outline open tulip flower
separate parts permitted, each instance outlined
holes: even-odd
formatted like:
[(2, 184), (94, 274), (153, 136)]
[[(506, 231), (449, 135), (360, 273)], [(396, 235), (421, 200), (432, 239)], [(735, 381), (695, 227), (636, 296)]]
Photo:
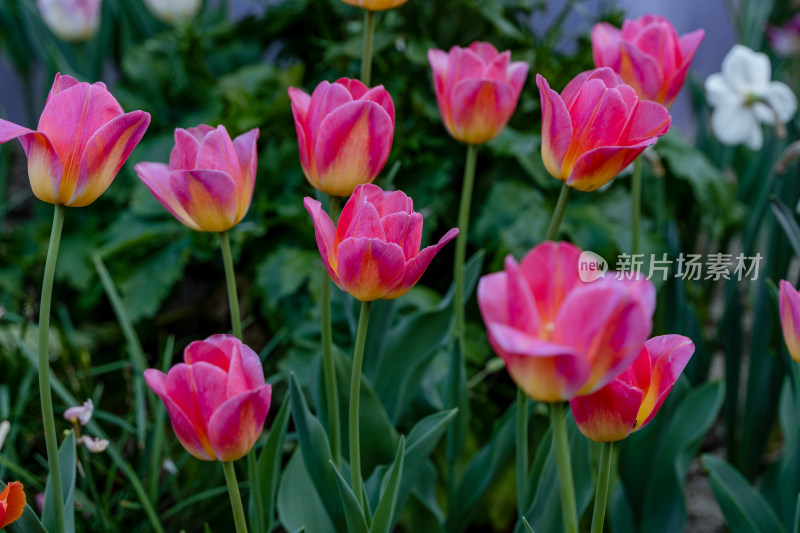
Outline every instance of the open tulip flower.
[(399, 6), (407, 2), (409, 0), (341, 0), (346, 4), (359, 7), (372, 11), (379, 11), (391, 9)]
[(375, 185), (365, 184), (357, 187), (345, 205), (336, 227), (317, 201), (307, 196), (304, 203), (313, 220), (318, 247), (327, 271), (337, 286), (359, 300), (395, 299), (403, 295), (416, 284), (438, 251), (458, 234), (458, 228), (451, 229), (435, 244), (420, 251), (423, 220), (421, 214), (414, 211), (412, 200), (401, 191), (385, 192)]
[(511, 62), (511, 51), (498, 52), (493, 45), (483, 42), (474, 42), (468, 48), (452, 47), (448, 53), (434, 48), (428, 51), (428, 59), (433, 71), (434, 87), (440, 113), (447, 131), (457, 140), (470, 144), (481, 144), (491, 140), (501, 133), (514, 111), (529, 69), (528, 64), (523, 62)]
[(779, 310), (782, 329), (785, 342), (790, 355), (796, 362), (800, 363), (800, 292), (794, 289), (790, 283), (781, 279), (779, 286)]
[(591, 33), (594, 62), (597, 67), (609, 67), (619, 74), (624, 81), (635, 89), (640, 98), (654, 101), (669, 107), (677, 96), (684, 83), (691, 62), (704, 37), (705, 31), (700, 29), (679, 37), (673, 25), (664, 17), (653, 15), (644, 15), (638, 19), (625, 21), (621, 30), (607, 23), (599, 23), (594, 26)]
[(165, 404), (178, 440), (190, 454), (202, 460), (234, 461), (246, 455), (254, 445), (262, 431), (271, 402), (271, 386), (265, 383), (263, 368), (257, 354), (232, 335), (214, 335), (203, 341), (192, 342), (184, 351), (184, 362), (173, 366), (167, 374), (155, 369), (147, 369), (144, 374), (147, 383)]
[(57, 74), (49, 94), (36, 131), (15, 124), (5, 120), (0, 120), (0, 144), (16, 138), (20, 140), (28, 160), (28, 173), (34, 195), (41, 200), (53, 204), (75, 207), (85, 206), (93, 202), (106, 190), (144, 134), (150, 122), (150, 115), (142, 111), (134, 111), (126, 114), (103, 83), (80, 83), (72, 77)]
[(671, 118), (666, 108), (655, 102), (639, 99), (634, 89), (624, 83), (614, 71), (608, 68), (601, 68), (580, 73), (566, 86), (561, 95), (550, 88), (547, 82), (541, 75), (536, 75), (542, 103), (542, 159), (551, 175), (573, 188), (584, 191), (595, 190), (611, 180), (670, 128)]
[(576, 397), (569, 402), (578, 428), (586, 437), (597, 442), (614, 442), (624, 439), (632, 432), (641, 429), (651, 421), (658, 411), (696, 349), (690, 339), (679, 335), (664, 335), (647, 340), (639, 355), (630, 367), (604, 387), (589, 395)]
[(50, 30), (60, 39), (67, 42), (78, 42), (88, 40), (96, 34), (99, 27), (101, 15), (101, 0), (37, 0), (37, 5), (43, 20)]
[(196, 231), (224, 232), (238, 224), (245, 215), (251, 203), (256, 175), (257, 159), (256, 142), (259, 135), (259, 129), (253, 129), (232, 140), (224, 126), (213, 127), (205, 125), (200, 125), (194, 128), (175, 130), (175, 145), (171, 153), (169, 164), (150, 162), (138, 163), (135, 168), (141, 180), (165, 208), (182, 223)]
[(7, 484), (0, 494), (0, 529), (4, 528), (22, 516), (26, 503), (26, 496), (23, 489), (23, 485), (18, 480)]
[(385, 165), (392, 146), (395, 122), (395, 110), (392, 98), (382, 85), (369, 89), (358, 80), (342, 78), (332, 84), (326, 81), (319, 84), (311, 96), (299, 89), (293, 87), (289, 89), (298, 141), (301, 165), (308, 181), (316, 189), (334, 196), (346, 196), (352, 193), (357, 185), (372, 182)]
[(633, 362), (651, 331), (651, 319), (655, 306), (655, 289), (648, 280), (618, 280), (609, 276), (592, 282), (584, 282), (579, 279), (578, 268), (580, 249), (569, 243), (545, 242), (532, 249), (519, 264), (510, 256), (505, 261), (505, 271), (483, 276), (478, 285), (478, 303), (491, 346), (504, 361), (513, 380), (532, 399), (547, 402), (557, 402), (593, 392), (609, 382)]

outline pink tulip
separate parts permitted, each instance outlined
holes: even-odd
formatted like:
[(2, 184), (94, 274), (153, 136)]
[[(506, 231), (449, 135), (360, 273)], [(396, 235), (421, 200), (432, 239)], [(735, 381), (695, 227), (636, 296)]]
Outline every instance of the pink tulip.
[(645, 15), (636, 20), (625, 20), (621, 31), (607, 23), (596, 24), (592, 30), (592, 39), (594, 62), (597, 67), (610, 67), (621, 76), (624, 81), (635, 89), (640, 98), (650, 100), (669, 107), (675, 99), (684, 83), (690, 64), (697, 49), (703, 40), (705, 31), (701, 29), (679, 37), (671, 23), (664, 17), (652, 15)]
[(393, 140), (395, 120), (395, 110), (392, 98), (382, 85), (369, 90), (361, 81), (342, 78), (332, 84), (326, 81), (319, 84), (311, 96), (299, 89), (290, 88), (289, 92), (298, 140), (301, 165), (308, 181), (316, 189), (334, 196), (346, 196), (351, 194), (357, 185), (372, 182), (383, 168), (388, 158)]
[(655, 288), (647, 280), (621, 281), (608, 277), (589, 283), (581, 281), (578, 275), (579, 249), (570, 243), (545, 242), (532, 249), (519, 264), (510, 256), (505, 261), (505, 271), (483, 276), (478, 285), (478, 302), (491, 346), (504, 361), (513, 380), (528, 396), (539, 401), (556, 402), (591, 393), (605, 385), (633, 362), (650, 332), (655, 304)]
[(451, 229), (436, 244), (420, 251), (423, 219), (421, 215), (413, 210), (413, 201), (401, 191), (385, 192), (375, 185), (365, 184), (357, 187), (345, 205), (336, 228), (317, 200), (305, 197), (304, 205), (313, 219), (318, 247), (326, 268), (336, 285), (359, 300), (395, 299), (403, 295), (416, 284), (438, 251), (458, 234), (458, 228)]
[(259, 129), (253, 129), (232, 140), (224, 126), (220, 125), (216, 129), (206, 125), (200, 125), (194, 128), (175, 130), (175, 145), (171, 152), (169, 165), (161, 163), (145, 162), (137, 164), (135, 168), (141, 180), (165, 208), (182, 223), (196, 231), (224, 232), (238, 224), (245, 215), (251, 203), (256, 175), (257, 159), (256, 142), (259, 135)]
[(184, 351), (184, 362), (172, 367), (167, 374), (155, 369), (147, 369), (144, 374), (147, 383), (165, 404), (178, 440), (190, 454), (202, 460), (234, 461), (246, 455), (254, 445), (262, 431), (271, 402), (271, 386), (265, 383), (263, 369), (258, 355), (232, 335), (213, 335), (205, 340), (192, 342)]
[(693, 354), (695, 346), (690, 339), (679, 335), (664, 335), (647, 340), (639, 355), (630, 367), (604, 387), (589, 395), (572, 398), (570, 403), (575, 420), (580, 431), (588, 438), (597, 442), (614, 442), (624, 439), (632, 432), (640, 430), (653, 419)]
[(85, 206), (93, 202), (106, 190), (144, 134), (150, 122), (150, 115), (142, 110), (126, 114), (101, 81), (94, 84), (80, 83), (72, 77), (57, 74), (40, 118), (37, 132), (0, 119), (0, 144), (18, 137), (28, 158), (28, 173), (34, 195), (41, 200), (49, 203), (76, 207)]
[(566, 87), (561, 95), (551, 89), (543, 76), (536, 75), (542, 103), (542, 157), (547, 170), (555, 177), (573, 188), (584, 191), (595, 190), (611, 180), (638, 156), (646, 147), (655, 143), (657, 138), (668, 131), (671, 119), (667, 110), (659, 104), (638, 98), (635, 91), (623, 82), (611, 69), (601, 68), (579, 74)]
[(440, 113), (447, 131), (457, 140), (471, 144), (481, 144), (492, 140), (503, 130), (514, 111), (528, 72), (528, 64), (523, 62), (511, 62), (511, 51), (499, 53), (490, 43), (474, 42), (467, 49), (455, 46), (447, 53), (442, 50), (432, 49), (428, 51), (428, 59), (433, 71), (434, 87)]
[(779, 284), (779, 309), (782, 329), (785, 342), (790, 355), (796, 361), (800, 364), (800, 292), (794, 289), (790, 283), (782, 279)]
[(99, 27), (101, 15), (101, 0), (37, 0), (37, 5), (43, 20), (48, 27), (59, 39), (69, 42), (78, 42), (88, 40), (96, 34)]

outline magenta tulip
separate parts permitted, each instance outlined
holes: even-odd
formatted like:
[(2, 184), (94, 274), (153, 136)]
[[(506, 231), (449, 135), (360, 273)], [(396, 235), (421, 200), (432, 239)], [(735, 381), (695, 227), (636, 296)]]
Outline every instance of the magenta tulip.
[(416, 284), (438, 251), (458, 234), (458, 228), (451, 229), (434, 245), (421, 250), (422, 216), (413, 210), (413, 201), (401, 191), (385, 192), (375, 185), (365, 184), (357, 187), (345, 205), (336, 228), (317, 200), (305, 197), (304, 205), (313, 219), (318, 247), (327, 271), (337, 286), (361, 301), (371, 301), (379, 299), (394, 299), (403, 295)]
[(265, 383), (263, 369), (258, 355), (232, 335), (214, 335), (203, 341), (192, 342), (184, 351), (184, 362), (174, 365), (167, 374), (155, 369), (147, 369), (144, 374), (147, 383), (165, 404), (178, 440), (190, 454), (202, 460), (234, 461), (247, 454), (260, 436), (271, 403), (271, 386)]
[(635, 89), (640, 98), (653, 101), (669, 107), (675, 99), (684, 83), (689, 67), (697, 49), (703, 40), (705, 31), (701, 29), (679, 37), (673, 25), (664, 17), (652, 15), (645, 15), (636, 20), (626, 20), (621, 30), (607, 23), (596, 24), (591, 31), (594, 61), (597, 67), (609, 67), (619, 74), (625, 82)]
[(53, 204), (75, 207), (85, 206), (95, 201), (109, 186), (144, 134), (150, 122), (150, 115), (142, 111), (125, 113), (103, 83), (80, 83), (72, 77), (57, 74), (40, 118), (37, 132), (0, 119), (0, 144), (18, 137), (28, 158), (28, 173), (34, 195), (41, 200)]
[(253, 129), (232, 140), (225, 127), (221, 125), (216, 128), (204, 125), (193, 128), (175, 130), (175, 145), (171, 152), (169, 165), (161, 163), (145, 162), (137, 164), (135, 168), (141, 180), (165, 208), (182, 223), (196, 231), (223, 232), (238, 224), (245, 215), (251, 203), (256, 175), (257, 161), (256, 141), (259, 135), (259, 129)]
[(483, 276), (478, 285), (478, 302), (491, 346), (504, 361), (513, 380), (532, 399), (547, 402), (563, 401), (593, 392), (609, 382), (634, 361), (651, 331), (651, 319), (655, 306), (655, 289), (648, 280), (619, 281), (609, 276), (589, 283), (580, 280), (578, 274), (579, 249), (570, 243), (545, 242), (532, 249), (519, 264), (510, 256), (505, 260), (505, 271)]
[(669, 113), (662, 105), (638, 98), (634, 89), (627, 85), (608, 67), (580, 73), (566, 87), (561, 95), (551, 89), (543, 76), (536, 75), (542, 103), (542, 157), (547, 170), (555, 177), (573, 188), (584, 191), (595, 190), (611, 180), (638, 156), (646, 147), (655, 143), (657, 138), (668, 131), (671, 120)]
[(301, 165), (308, 181), (316, 189), (334, 196), (346, 196), (351, 194), (357, 185), (372, 182), (386, 164), (393, 141), (395, 118), (395, 110), (392, 98), (382, 85), (369, 90), (361, 81), (342, 78), (332, 84), (326, 81), (319, 84), (311, 96), (299, 89), (290, 88), (289, 92), (298, 140)]
[(523, 62), (511, 62), (510, 50), (499, 53), (490, 43), (474, 42), (467, 48), (454, 46), (447, 53), (442, 50), (432, 49), (428, 51), (428, 59), (433, 71), (434, 87), (440, 113), (447, 131), (457, 140), (470, 144), (482, 144), (495, 138), (505, 127), (515, 109), (528, 72), (528, 64)]
[(800, 363), (800, 292), (794, 289), (790, 283), (782, 279), (779, 284), (779, 310), (782, 329), (785, 342), (790, 355), (796, 362)]
[(691, 340), (679, 335), (664, 335), (647, 340), (639, 355), (630, 367), (604, 387), (589, 395), (575, 397), (569, 402), (579, 430), (588, 438), (597, 442), (614, 442), (626, 438), (631, 432), (638, 431), (650, 422), (658, 411), (693, 354), (695, 347)]

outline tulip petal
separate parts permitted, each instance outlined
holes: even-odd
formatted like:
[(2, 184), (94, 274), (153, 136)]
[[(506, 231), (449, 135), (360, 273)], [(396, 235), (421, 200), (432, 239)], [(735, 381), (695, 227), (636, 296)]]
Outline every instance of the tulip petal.
[(538, 401), (551, 402), (568, 400), (576, 394), (589, 376), (589, 367), (586, 360), (576, 351), (570, 347), (547, 342), (502, 324), (490, 323), (486, 325), (490, 343), (495, 351), (505, 362), (510, 375), (516, 384), (530, 397)]
[(375, 206), (378, 211), (379, 217), (383, 216), (388, 213), (383, 212), (382, 199), (386, 193), (379, 187), (373, 184), (366, 183), (356, 186), (353, 192), (348, 199), (343, 208), (338, 220), (336, 231), (336, 245), (342, 240), (352, 224), (355, 216), (366, 202), (371, 203)]
[(452, 104), (453, 118), (458, 140), (472, 144), (479, 144), (487, 142), (497, 136), (505, 126), (513, 113), (517, 103), (517, 96), (511, 84), (484, 79), (464, 79), (454, 85), (452, 95)]
[(365, 84), (359, 80), (343, 77), (342, 77), (335, 81), (335, 83), (346, 88), (351, 95), (353, 100), (361, 99), (369, 90)]
[(81, 159), (77, 182), (74, 193), (66, 205), (76, 207), (85, 206), (95, 201), (110, 185), (123, 165), (143, 136), (150, 122), (150, 115), (142, 111), (135, 111), (123, 115), (109, 121), (95, 132), (88, 141)]
[(333, 280), (337, 285), (340, 285), (339, 279), (336, 273), (336, 259), (334, 243), (335, 233), (335, 229), (331, 220), (327, 213), (321, 207), (321, 203), (307, 196), (304, 200), (304, 205), (311, 216), (314, 226), (316, 239), (319, 251), (326, 269)]
[(522, 258), (520, 267), (532, 291), (535, 302), (538, 308), (538, 314), (543, 322), (554, 323), (558, 312), (564, 300), (575, 287), (584, 284), (579, 280), (578, 265), (581, 250), (570, 243), (564, 242), (557, 243), (548, 241), (537, 246)]
[(192, 342), (184, 349), (184, 362), (188, 365), (204, 362), (216, 367), (227, 373), (230, 366), (230, 357), (224, 348), (232, 348), (229, 346), (220, 346), (221, 342), (211, 342), (210, 338), (205, 340)]
[(571, 119), (566, 106), (560, 95), (549, 87), (548, 83), (542, 76), (537, 74), (536, 81), (540, 93), (542, 110), (542, 142), (541, 153), (543, 161), (549, 173), (558, 179), (566, 178), (562, 170), (564, 159), (571, 143), (573, 131)]
[(395, 122), (395, 106), (390, 94), (386, 90), (383, 85), (380, 85), (372, 89), (359, 98), (363, 101), (371, 101), (376, 103), (379, 105), (388, 113), (393, 125)]
[(230, 176), (234, 181), (239, 189), (243, 184), (242, 167), (235, 147), (227, 130), (223, 125), (219, 125), (216, 130), (208, 133), (201, 141), (197, 156), (196, 165), (192, 168), (201, 169), (207, 169), (220, 171)]
[(22, 516), (26, 503), (26, 498), (22, 482), (14, 481), (7, 484), (0, 494), (0, 507), (4, 507), (4, 516), (0, 516), (0, 529), (17, 520)]
[(617, 146), (596, 148), (582, 155), (575, 164), (570, 175), (566, 181), (569, 186), (582, 191), (594, 191), (613, 179), (638, 156), (643, 152), (646, 147), (655, 143), (657, 138), (653, 137), (632, 146), (621, 147)]
[(237, 223), (244, 217), (248, 210), (252, 199), (257, 170), (257, 143), (260, 133), (259, 128), (254, 128), (237, 137), (233, 142), (241, 171), (242, 181), (241, 186), (237, 188)]
[(794, 289), (792, 285), (785, 280), (781, 280), (779, 284), (779, 311), (783, 335), (788, 351), (792, 358), (800, 364), (800, 292)]
[(392, 213), (384, 216), (381, 220), (386, 237), (386, 241), (398, 244), (403, 250), (406, 261), (411, 260), (420, 252), (423, 219), (421, 214), (417, 213), (409, 214), (403, 211)]
[(169, 181), (176, 198), (186, 212), (202, 231), (217, 232), (226, 231), (235, 225), (236, 215), (236, 198), (235, 194), (236, 184), (230, 176), (223, 172), (215, 170), (176, 170), (169, 173)]
[(289, 94), (292, 105), (292, 109), (298, 142), (300, 160), (301, 166), (308, 181), (314, 188), (319, 188), (319, 184), (311, 173), (310, 164), (310, 155), (314, 149), (310, 144), (310, 137), (306, 131), (306, 118), (311, 99), (309, 95), (298, 89), (291, 87), (289, 90)]
[(53, 85), (52, 85), (47, 97), (46, 104), (49, 103), (53, 95), (79, 84), (80, 82), (76, 79), (68, 75), (61, 75), (61, 73), (57, 73), (54, 79)]
[(249, 390), (229, 399), (215, 411), (209, 422), (209, 436), (218, 460), (223, 461), (236, 461), (248, 453), (260, 436), (271, 402), (271, 385), (264, 385), (255, 390)]
[(689, 361), (695, 350), (695, 346), (689, 338), (679, 335), (663, 335), (645, 341), (645, 349), (649, 352), (651, 368), (651, 384), (642, 402), (636, 418), (637, 423), (634, 430), (640, 429), (650, 422), (658, 411)]
[(591, 39), (594, 63), (598, 67), (609, 67), (616, 71), (619, 70), (620, 58), (620, 45), (622, 37), (619, 29), (608, 23), (602, 22), (594, 25), (591, 31)]
[(177, 219), (185, 225), (197, 231), (201, 231), (200, 227), (191, 218), (176, 197), (170, 185), (169, 174), (170, 170), (167, 164), (151, 162), (143, 162), (135, 165), (135, 170), (140, 179), (160, 203)]
[(60, 200), (60, 192), (62, 177), (62, 165), (56, 150), (46, 135), (15, 124), (5, 120), (0, 119), (0, 143), (4, 143), (16, 138), (20, 140), (27, 157), (29, 178), (34, 195), (41, 200), (53, 204), (63, 204), (68, 198)]
[[(469, 45), (468, 49), (476, 54), (486, 63), (488, 63), (492, 60), (498, 55), (498, 51), (491, 43), (480, 41), (476, 41)], [(508, 55), (510, 56), (510, 52)]]
[[(326, 81), (322, 81), (316, 88), (311, 96), (308, 108), (304, 122), (307, 141), (309, 144), (309, 155), (313, 154), (317, 141), (322, 120), (331, 112), (348, 103), (353, 101), (352, 96), (346, 87), (340, 84), (331, 84)], [(316, 175), (318, 172), (313, 166), (315, 163), (312, 158), (312, 175)]]
[(372, 181), (383, 168), (388, 158), (393, 139), (394, 129), (392, 119), (383, 107), (373, 102), (358, 101), (343, 105), (334, 110), (323, 119), (316, 137), (314, 149), (314, 159), (322, 190), (336, 196), (344, 196), (350, 194), (357, 185)]
[(584, 84), (590, 80), (598, 80), (602, 82), (606, 88), (614, 88), (625, 84), (616, 72), (609, 68), (604, 67), (580, 73), (569, 82), (561, 93), (561, 97), (568, 109), (572, 109), (575, 100), (581, 91)]
[(634, 87), (641, 98), (651, 100), (658, 99), (663, 80), (662, 70), (656, 59), (642, 51), (632, 43), (623, 41), (620, 48), (620, 68), (619, 72), (622, 79)]
[(258, 356), (253, 350), (231, 335), (230, 338), (220, 339), (217, 341), (230, 346), (225, 350), (231, 354), (230, 365), (228, 371), (226, 394), (228, 398), (235, 396), (245, 391), (252, 390), (260, 387), (265, 384), (262, 365)]
[(479, 280), (477, 288), (477, 299), (481, 315), (485, 324), (492, 323), (508, 324), (510, 320), (509, 315), (509, 308), (507, 304), (508, 292), (508, 275), (503, 271), (482, 276)]
[[(364, 201), (354, 215), (346, 228), (343, 228), (341, 222), (337, 228), (337, 241), (340, 242), (352, 237), (355, 238), (375, 238), (385, 242), (386, 237), (381, 219), (375, 206), (370, 202)], [(341, 229), (346, 230), (341, 235)]]
[(582, 85), (579, 95), (575, 97), (569, 110), (572, 126), (572, 140), (568, 151), (564, 158), (564, 166), (571, 169), (580, 157), (594, 148), (617, 145), (626, 126), (630, 113), (624, 96), (617, 88), (608, 88), (601, 80), (591, 79)]
[(626, 438), (632, 430), (636, 422), (636, 417), (643, 395), (640, 389), (629, 386), (621, 381), (615, 380), (592, 394), (576, 397), (570, 400), (571, 409), (577, 425), (583, 435), (596, 442), (615, 442)]
[(347, 238), (339, 244), (337, 251), (337, 272), (339, 276), (339, 286), (358, 300), (365, 301), (371, 301), (382, 298), (396, 291), (403, 282), (406, 263), (402, 249), (397, 244), (384, 242), (378, 239), (366, 238)]
[(514, 90), (517, 100), (525, 83), (529, 71), (529, 67), (528, 63), (522, 62), (512, 62), (509, 66), (507, 72), (508, 80)]
[(174, 135), (175, 144), (171, 152), (169, 162), (169, 167), (171, 170), (192, 169), (196, 167), (197, 156), (200, 146), (200, 140), (191, 132), (185, 129), (179, 128), (175, 128)]
[(444, 235), (436, 245), (429, 246), (424, 249), (406, 263), (401, 286), (384, 297), (386, 299), (393, 299), (403, 295), (415, 285), (420, 279), (434, 257), (441, 249), (442, 247), (457, 236), (458, 232), (458, 228), (453, 228)]
[(521, 268), (510, 254), (505, 261), (505, 269), (508, 285), (507, 290), (508, 322), (503, 322), (511, 327), (536, 336), (539, 332), (541, 323), (538, 309), (530, 286)]
[(671, 116), (665, 107), (655, 102), (644, 100), (639, 100), (631, 118), (627, 144), (634, 144), (650, 138), (660, 136), (664, 134), (668, 131), (671, 124)]
[(197, 429), (205, 431), (208, 421), (214, 412), (226, 399), (226, 372), (217, 366), (202, 361), (191, 364), (179, 364), (172, 367), (167, 375), (166, 388), (167, 395), (181, 407)]

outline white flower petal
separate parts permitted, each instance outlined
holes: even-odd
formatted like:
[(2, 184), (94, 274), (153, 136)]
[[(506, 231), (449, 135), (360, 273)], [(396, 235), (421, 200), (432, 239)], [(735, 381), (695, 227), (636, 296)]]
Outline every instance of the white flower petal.
[(763, 144), (763, 134), (760, 126), (757, 122), (754, 127), (750, 129), (748, 136), (745, 142), (745, 145), (752, 150), (755, 151), (759, 150)]
[(722, 75), (735, 87), (744, 92), (751, 92), (759, 95), (767, 90), (771, 75), (771, 67), (768, 57), (764, 54), (756, 52), (742, 45), (735, 45), (722, 61)]
[(748, 141), (752, 141), (751, 136), (753, 130), (758, 130), (760, 136), (760, 127), (752, 110), (747, 108), (743, 108), (738, 106), (719, 106), (712, 112), (711, 121), (711, 126), (715, 135), (723, 144), (730, 145), (735, 145), (742, 144)]
[(772, 81), (763, 97), (772, 108), (777, 115), (781, 122), (785, 123), (791, 120), (794, 116), (797, 110), (797, 98), (790, 88), (784, 83), (777, 81)]
[(709, 76), (705, 82), (705, 89), (707, 101), (711, 107), (716, 107), (722, 105), (741, 105), (744, 101), (744, 95), (731, 85), (725, 77), (720, 72)]

